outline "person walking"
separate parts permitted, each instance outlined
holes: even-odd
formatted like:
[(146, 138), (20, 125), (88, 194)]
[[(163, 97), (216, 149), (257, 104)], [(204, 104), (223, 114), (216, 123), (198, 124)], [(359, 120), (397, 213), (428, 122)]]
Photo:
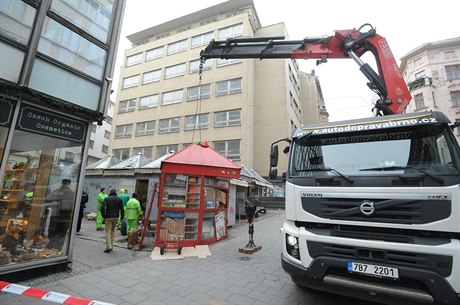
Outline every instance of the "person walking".
[(127, 225), (128, 245), (128, 249), (131, 249), (135, 240), (134, 235), (137, 234), (139, 218), (140, 218), (142, 214), (142, 210), (139, 202), (137, 198), (137, 194), (133, 193), (131, 199), (127, 203), (125, 209), (125, 217), (127, 221)]
[(101, 214), (105, 221), (106, 243), (106, 249), (103, 251), (106, 253), (113, 251), (114, 235), (116, 225), (119, 217), (122, 219), (124, 218), (124, 210), (123, 205), (121, 199), (117, 196), (115, 188), (112, 188), (109, 193), (108, 197), (105, 198), (102, 204), (101, 210)]
[(103, 225), (103, 218), (101, 214), (101, 211), (102, 203), (107, 196), (107, 195), (105, 192), (105, 188), (101, 188), (100, 191), (100, 192), (97, 197), (97, 209), (96, 226), (96, 230), (101, 231), (103, 230), (102, 223)]
[(82, 191), (79, 213), (77, 223), (76, 232), (80, 232), (81, 228), (82, 219), (84, 216), (84, 210), (86, 207), (86, 203), (88, 202), (89, 198), (88, 194), (84, 191)]
[[(120, 190), (120, 194), (117, 196), (122, 200), (123, 206), (123, 208), (125, 208), (127, 203), (130, 199), (130, 195), (129, 197), (128, 192), (126, 189), (121, 188)], [(118, 221), (117, 228), (120, 229), (122, 224), (122, 218), (119, 218)]]

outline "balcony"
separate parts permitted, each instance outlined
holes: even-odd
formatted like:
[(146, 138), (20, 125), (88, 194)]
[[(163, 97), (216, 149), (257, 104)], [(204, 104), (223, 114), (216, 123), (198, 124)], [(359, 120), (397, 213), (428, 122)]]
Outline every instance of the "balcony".
[(412, 92), (413, 91), (422, 87), (432, 85), (432, 78), (430, 77), (424, 77), (422, 78), (416, 79), (415, 81), (408, 83), (409, 90)]

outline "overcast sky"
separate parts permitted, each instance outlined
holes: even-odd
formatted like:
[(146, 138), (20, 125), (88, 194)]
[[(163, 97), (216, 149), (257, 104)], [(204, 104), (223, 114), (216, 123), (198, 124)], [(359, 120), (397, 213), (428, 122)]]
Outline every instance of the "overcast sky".
[[(393, 0), (380, 1), (358, 0), (336, 0), (320, 1), (298, 0), (253, 0), (262, 26), (284, 22), (289, 34), (289, 39), (296, 40), (310, 36), (333, 35), (335, 30), (358, 28), (365, 23), (370, 23), (377, 29), (377, 33), (386, 38), (399, 65), (399, 59), (413, 49), (427, 42), (431, 42), (460, 36), (460, 0), (415, 1)], [(358, 69), (357, 63), (350, 59), (331, 59), (325, 64), (315, 67), (315, 60), (298, 60), (301, 70), (310, 73), (314, 68), (320, 81), (327, 109), (330, 115), (330, 121), (371, 116), (372, 100), (375, 94), (366, 87), (367, 80)], [(124, 51), (132, 46), (125, 36), (225, 1), (219, 0), (127, 0), (115, 69), (114, 81), (118, 79)], [(364, 61), (374, 65), (372, 54), (363, 56)]]

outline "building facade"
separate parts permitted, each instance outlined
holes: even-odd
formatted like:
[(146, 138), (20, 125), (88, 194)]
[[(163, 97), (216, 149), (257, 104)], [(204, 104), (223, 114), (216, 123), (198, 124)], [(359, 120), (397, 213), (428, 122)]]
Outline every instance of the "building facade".
[[(427, 43), (420, 46), (405, 55), (401, 60), (401, 70), (407, 82), (413, 98), (413, 102), (407, 108), (407, 112), (434, 111), (442, 111), (453, 122), (460, 122), (460, 37), (451, 39)], [(456, 134), (457, 141), (460, 141), (460, 131), (457, 127)]]
[[(283, 23), (262, 27), (252, 0), (228, 1), (138, 32), (128, 36), (133, 47), (125, 51), (124, 60), (117, 92), (116, 110), (110, 148), (111, 153), (123, 160), (139, 152), (150, 158), (157, 158), (173, 150), (177, 151), (198, 139), (207, 141), (212, 147), (221, 152), (234, 162), (248, 166), (264, 176), (268, 176), (270, 144), (280, 139), (290, 137), (295, 128), (302, 123), (314, 122), (318, 120), (319, 109), (325, 106), (318, 101), (323, 98), (317, 93), (318, 87), (314, 76), (301, 73), (295, 60), (281, 59), (266, 60), (240, 59), (229, 60), (217, 59), (204, 61), (200, 70), (200, 51), (204, 49), (211, 39), (220, 40), (235, 37), (289, 36)], [(309, 99), (308, 90), (315, 90), (314, 99)], [(283, 155), (279, 164), (287, 164), (287, 157)]]
[(115, 110), (115, 103), (111, 100), (107, 102), (107, 107), (105, 113), (105, 118), (101, 125), (95, 122), (91, 125), (91, 132), (89, 145), (88, 151), (87, 164), (91, 164), (108, 156), (111, 132), (112, 132), (112, 126), (113, 118)]
[(104, 0), (69, 1), (37, 1), (1, 0), (0, 5), (0, 206), (0, 273), (4, 279), (12, 275), (26, 276), (42, 268), (65, 267), (71, 260), (72, 248), (88, 150), (91, 123), (95, 122), (102, 123), (109, 93), (114, 61), (120, 30), (120, 22), (124, 9), (124, 1)]

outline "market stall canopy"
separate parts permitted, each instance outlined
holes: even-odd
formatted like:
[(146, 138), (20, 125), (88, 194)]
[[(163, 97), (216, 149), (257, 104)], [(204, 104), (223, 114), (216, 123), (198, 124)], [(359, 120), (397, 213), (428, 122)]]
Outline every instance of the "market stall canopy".
[[(167, 166), (170, 171), (174, 170), (178, 172), (194, 172), (219, 177), (236, 178), (240, 177), (240, 166), (230, 160), (224, 155), (210, 147), (206, 141), (204, 141), (197, 144), (192, 144), (183, 149), (162, 161), (162, 169)], [(201, 167), (201, 171), (197, 170)]]
[(134, 169), (139, 168), (152, 161), (151, 159), (144, 157), (142, 153), (138, 153), (130, 158), (112, 166), (104, 171), (104, 175), (115, 176), (121, 175), (128, 176), (133, 176), (134, 174)]
[(120, 161), (119, 159), (112, 154), (111, 154), (87, 166), (86, 169), (105, 169), (109, 168), (114, 165), (119, 163)]
[(134, 172), (144, 174), (156, 173), (160, 173), (161, 171), (161, 164), (163, 160), (171, 156), (176, 152), (172, 151), (171, 152), (155, 160), (150, 162), (143, 166), (139, 168), (136, 168)]
[(247, 187), (252, 183), (256, 183), (255, 184), (263, 187), (272, 188), (273, 186), (272, 184), (262, 177), (262, 176), (252, 169), (245, 167), (247, 166), (241, 165), (241, 177), (237, 179), (233, 179), (229, 182), (232, 184), (240, 186)]

